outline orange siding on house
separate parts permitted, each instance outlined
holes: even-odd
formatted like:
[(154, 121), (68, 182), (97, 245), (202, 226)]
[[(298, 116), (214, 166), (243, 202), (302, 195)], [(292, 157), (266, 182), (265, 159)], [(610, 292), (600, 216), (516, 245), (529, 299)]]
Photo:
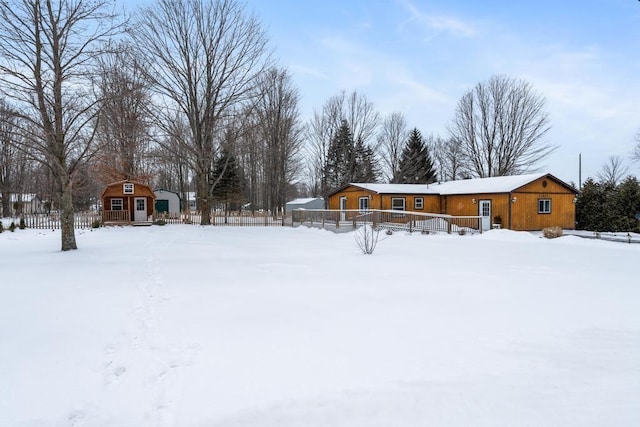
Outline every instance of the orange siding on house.
[[(123, 210), (129, 211), (130, 218), (133, 220), (134, 216), (134, 198), (139, 197), (145, 197), (147, 200), (146, 207), (147, 213), (147, 217), (153, 216), (155, 207), (154, 205), (155, 195), (149, 186), (140, 183), (128, 181), (122, 181), (108, 185), (103, 192), (101, 197), (102, 201), (103, 210), (107, 211), (111, 209), (111, 200), (119, 198), (123, 200)], [(123, 184), (130, 183), (134, 184), (134, 190), (133, 194), (125, 194)]]
[(499, 193), (495, 194), (484, 194), (454, 195), (442, 196), (443, 213), (455, 216), (475, 216), (479, 215), (479, 200), (491, 200), (491, 221), (494, 222), (495, 216), (500, 216), (502, 220), (502, 226), (508, 228), (509, 206), (509, 195), (504, 193)]
[[(547, 227), (556, 226), (566, 229), (575, 229), (575, 204), (573, 201), (576, 194), (528, 193), (513, 192), (513, 196), (516, 198), (516, 202), (512, 204), (512, 229), (517, 230), (541, 230)], [(551, 199), (551, 213), (547, 214), (538, 213), (538, 203), (539, 199)]]
[[(387, 210), (391, 209), (392, 198), (405, 198), (405, 210), (426, 213), (439, 213), (440, 209), (440, 203), (439, 196), (431, 194), (421, 195), (397, 194), (398, 195), (385, 194), (381, 195), (374, 192), (353, 186), (349, 186), (343, 190), (329, 196), (328, 209), (335, 210), (340, 209), (340, 200), (343, 196), (347, 198), (347, 210), (355, 210), (359, 209), (359, 201), (360, 197), (369, 197), (369, 209)], [(423, 198), (423, 209), (414, 209), (415, 203), (415, 198)]]
[(522, 193), (548, 193), (569, 194), (576, 195), (570, 189), (554, 180), (547, 177), (542, 177), (522, 187), (515, 189), (514, 194), (515, 192)]

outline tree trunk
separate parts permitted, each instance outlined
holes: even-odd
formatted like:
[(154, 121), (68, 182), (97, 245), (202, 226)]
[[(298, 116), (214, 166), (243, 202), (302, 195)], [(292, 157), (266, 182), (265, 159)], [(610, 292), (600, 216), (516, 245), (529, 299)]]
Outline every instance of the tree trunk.
[(72, 181), (67, 176), (61, 186), (60, 204), (61, 214), (61, 237), (62, 251), (74, 250), (77, 249), (74, 227), (74, 217), (72, 197)]
[(199, 199), (199, 206), (201, 213), (201, 220), (200, 225), (211, 225), (210, 215), (209, 192), (208, 177), (206, 173), (198, 173), (197, 183), (198, 181), (197, 196)]

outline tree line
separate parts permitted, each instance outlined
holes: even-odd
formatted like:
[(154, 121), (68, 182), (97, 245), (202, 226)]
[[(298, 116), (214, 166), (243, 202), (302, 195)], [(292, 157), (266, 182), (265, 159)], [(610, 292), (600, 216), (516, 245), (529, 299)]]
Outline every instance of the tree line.
[(423, 134), (409, 123), (400, 111), (382, 117), (364, 93), (343, 91), (332, 96), (305, 121), (299, 114), (300, 94), (289, 71), (278, 64), (258, 17), (236, 0), (159, 0), (138, 10), (131, 18), (113, 12), (109, 0), (20, 0), (0, 3), (0, 192), (2, 212), (10, 212), (9, 194), (37, 193), (62, 214), (62, 250), (76, 249), (72, 214), (95, 203), (105, 184), (128, 178), (178, 192), (185, 201), (189, 192), (195, 193), (203, 224), (209, 224), (211, 209), (258, 209), (273, 212), (282, 210), (287, 200), (299, 196), (324, 196), (351, 181), (425, 183), (463, 178), (517, 174), (531, 169), (556, 148), (544, 138), (550, 126), (544, 97), (523, 80), (498, 74), (468, 90), (459, 100), (446, 136)]

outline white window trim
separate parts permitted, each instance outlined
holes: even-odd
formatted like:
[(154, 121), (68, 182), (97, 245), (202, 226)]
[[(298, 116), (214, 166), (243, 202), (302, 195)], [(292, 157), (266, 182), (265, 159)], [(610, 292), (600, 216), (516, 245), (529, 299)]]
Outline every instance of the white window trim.
[(359, 197), (358, 202), (359, 210), (360, 212), (364, 212), (369, 210), (369, 197)]
[(134, 194), (134, 184), (132, 183), (124, 183), (123, 186), (123, 193), (126, 194)]
[[(538, 199), (538, 213), (541, 214), (550, 214), (551, 212), (551, 199), (549, 198), (540, 198), (542, 199)], [(542, 209), (540, 207), (545, 207), (548, 206), (548, 210)], [(546, 203), (545, 203), (541, 206), (541, 202), (548, 202)]]
[(424, 208), (424, 198), (422, 197), (416, 197), (414, 200), (414, 209), (417, 210), (423, 210)]
[[(111, 208), (112, 211), (117, 210), (116, 208), (115, 210), (113, 205), (118, 204), (120, 208), (121, 209), (117, 209), (120, 210), (120, 211), (124, 210), (123, 198), (115, 198), (113, 200), (112, 198), (110, 202)], [(114, 202), (118, 202), (120, 203), (116, 203), (114, 204)]]
[[(391, 210), (405, 211), (406, 209), (406, 198), (399, 198), (393, 197), (395, 198), (391, 198)], [(394, 207), (394, 201), (396, 200), (401, 200), (402, 202), (402, 208), (400, 209), (396, 207)]]

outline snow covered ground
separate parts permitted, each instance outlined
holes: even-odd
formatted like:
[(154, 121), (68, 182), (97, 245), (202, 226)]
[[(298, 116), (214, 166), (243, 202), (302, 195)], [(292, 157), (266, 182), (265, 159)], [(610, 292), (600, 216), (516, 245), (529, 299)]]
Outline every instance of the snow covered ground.
[(385, 234), (373, 255), (365, 257), (355, 245), (353, 234), (302, 228), (224, 228), (175, 225), (143, 228), (108, 228), (76, 232), (80, 250), (60, 253), (58, 232), (30, 230), (0, 233), (0, 426), (281, 426), (640, 426), (640, 246), (567, 236), (549, 241), (528, 233), (494, 230), (478, 236)]

